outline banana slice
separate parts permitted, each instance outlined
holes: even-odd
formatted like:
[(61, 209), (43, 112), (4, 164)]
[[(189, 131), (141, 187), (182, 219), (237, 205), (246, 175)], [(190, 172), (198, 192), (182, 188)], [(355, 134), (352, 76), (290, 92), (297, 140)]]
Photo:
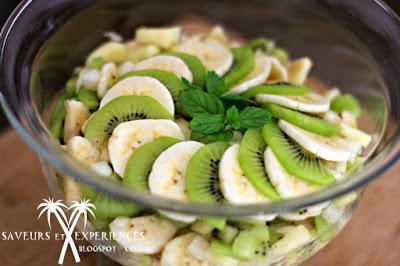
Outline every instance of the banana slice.
[(82, 190), (81, 190), (79, 182), (75, 181), (72, 177), (68, 176), (64, 176), (63, 181), (63, 190), (65, 202), (70, 206), (73, 202), (74, 201), (78, 201), (84, 197)]
[(99, 151), (90, 141), (80, 136), (75, 136), (71, 138), (70, 138), (66, 145), (66, 150), (68, 154), (78, 161), (88, 166), (89, 166), (99, 161), (100, 156), (100, 152)]
[(97, 88), (97, 93), (98, 97), (102, 98), (106, 93), (108, 89), (114, 82), (116, 78), (118, 73), (118, 69), (114, 63), (108, 63), (104, 65), (103, 65), (100, 73), (100, 77), (99, 82)]
[(274, 244), (272, 246), (270, 250), (270, 255), (273, 257), (285, 254), (287, 254), (292, 251), (306, 244), (310, 241), (312, 240), (312, 235), (304, 225), (298, 225), (287, 233), (287, 234), (283, 236), (283, 238), (278, 241)]
[(127, 59), (132, 62), (135, 63), (139, 62), (143, 60), (159, 54), (161, 51), (159, 47), (155, 45), (149, 44), (151, 45), (147, 45), (134, 41), (130, 41), (126, 43), (125, 43), (127, 50)]
[(293, 109), (304, 112), (313, 113), (320, 113), (327, 112), (330, 107), (330, 101), (326, 98), (318, 94), (312, 92), (304, 96), (284, 96), (268, 94), (260, 94), (255, 97), (256, 101), (263, 103), (273, 103), (287, 107)]
[(126, 61), (118, 67), (118, 76), (121, 76), (132, 71), (134, 71), (135, 65), (135, 64), (129, 61)]
[(271, 70), (271, 60), (267, 57), (260, 53), (256, 53), (255, 58), (255, 64), (253, 69), (244, 79), (239, 82), (239, 84), (229, 89), (230, 90), (223, 95), (235, 95), (243, 93), (251, 87), (259, 85), (264, 83), (267, 79)]
[(67, 142), (71, 137), (79, 135), (80, 129), (81, 127), (90, 115), (90, 111), (88, 109), (82, 102), (75, 100), (66, 100), (64, 106), (65, 104), (66, 116), (65, 114), (64, 127), (64, 142), (67, 143)]
[(322, 164), (332, 173), (337, 180), (339, 180), (345, 177), (346, 170), (347, 166), (347, 162), (345, 161), (338, 162), (322, 160)]
[(160, 219), (153, 215), (149, 216), (143, 216), (135, 218), (118, 217), (109, 224), (110, 231), (115, 235), (114, 240), (128, 252), (147, 254), (156, 254), (160, 252), (168, 242), (176, 234), (176, 228), (168, 221), (164, 219)]
[(184, 52), (196, 56), (201, 60), (208, 71), (215, 71), (217, 75), (221, 76), (225, 74), (231, 67), (233, 63), (233, 56), (229, 50), (217, 41), (211, 40), (203, 42), (196, 40), (190, 40), (185, 42), (181, 45), (176, 48), (177, 51)]
[(330, 122), (336, 125), (340, 124), (341, 120), (342, 121), (340, 117), (336, 112), (330, 110), (328, 111), (320, 114), (320, 117), (325, 120)]
[(335, 87), (327, 91), (324, 95), (324, 97), (330, 101), (331, 101), (342, 93), (340, 91), (338, 88)]
[(341, 114), (342, 119), (343, 123), (351, 127), (356, 128), (357, 128), (357, 119), (355, 115), (354, 114), (347, 111), (343, 111)]
[(284, 120), (279, 120), (278, 125), (287, 135), (308, 151), (325, 160), (332, 161), (348, 161), (353, 155), (348, 148), (348, 143), (341, 136), (326, 137), (307, 131), (296, 126)]
[(109, 156), (115, 172), (122, 177), (124, 176), (125, 168), (127, 162), (133, 150), (144, 144), (152, 141), (162, 136), (168, 136), (183, 140), (184, 137), (178, 125), (172, 121), (168, 120), (144, 119), (146, 120), (137, 120), (125, 122), (118, 125), (114, 130), (109, 140), (108, 146)]
[(81, 86), (83, 86), (88, 89), (91, 90), (96, 91), (100, 80), (100, 71), (96, 69), (91, 69), (83, 68), (79, 73), (79, 75), (76, 84), (76, 92), (78, 92)]
[(127, 50), (125, 46), (125, 45), (118, 42), (108, 42), (103, 44), (94, 50), (88, 57), (86, 61), (86, 65), (87, 65), (95, 58), (102, 57), (106, 62), (110, 62), (121, 63), (126, 59), (127, 54)]
[[(197, 238), (202, 237), (194, 233), (188, 233), (175, 238), (168, 243), (165, 247), (161, 255), (160, 266), (184, 266), (182, 265), (199, 266), (206, 265), (204, 260), (199, 259), (192, 255), (192, 253), (188, 250), (190, 245)], [(205, 248), (203, 245), (201, 248)], [(200, 250), (197, 252), (202, 252)], [(207, 252), (206, 250), (203, 252)]]
[(177, 27), (151, 28), (141, 27), (136, 30), (136, 41), (147, 44), (153, 44), (160, 47), (164, 49), (168, 49), (175, 45), (179, 42), (181, 35), (181, 27)]
[[(197, 150), (204, 146), (202, 143), (194, 141), (186, 141), (175, 144), (166, 150), (158, 157), (154, 163), (148, 180), (151, 193), (157, 195), (178, 200), (189, 201), (185, 190), (185, 179), (186, 169), (190, 159)], [(197, 217), (192, 216), (167, 212), (161, 212), (172, 219), (187, 222), (193, 222)]]
[(365, 149), (369, 145), (372, 139), (373, 138), (369, 135), (357, 129), (347, 125), (345, 123), (341, 123), (340, 126), (340, 134), (344, 136), (345, 138), (349, 140), (357, 143), (362, 145)]
[(215, 26), (209, 31), (205, 37), (205, 40), (212, 40), (217, 41), (226, 46), (228, 44), (228, 40), (226, 34), (222, 26), (216, 25), (218, 26)]
[(303, 85), (307, 78), (312, 66), (312, 61), (307, 57), (303, 58), (301, 58), (290, 63), (288, 67), (288, 72), (289, 82), (293, 84), (299, 85)]
[(288, 82), (288, 73), (286, 69), (283, 65), (277, 58), (273, 57), (268, 57), (271, 63), (271, 70), (269, 74), (268, 81), (268, 83), (287, 82)]
[[(219, 174), (221, 190), (223, 195), (226, 200), (232, 204), (238, 204), (236, 205), (245, 204), (270, 202), (270, 200), (257, 191), (248, 180), (244, 175), (243, 171), (240, 167), (238, 158), (239, 156), (239, 144), (234, 144), (225, 151), (221, 159), (219, 167)], [(267, 221), (274, 219), (276, 215), (263, 215), (251, 216), (250, 218)]]
[(162, 70), (174, 73), (179, 77), (183, 77), (192, 83), (193, 76), (190, 70), (183, 60), (173, 56), (165, 55), (158, 55), (142, 61), (135, 66), (135, 70), (155, 69)]
[[(291, 198), (296, 197), (314, 192), (320, 187), (311, 185), (304, 182), (286, 172), (286, 170), (282, 167), (277, 159), (273, 153), (271, 148), (268, 147), (264, 154), (265, 163), (265, 167), (271, 182), (280, 195), (284, 198)], [(280, 214), (280, 218), (281, 217), (287, 220), (302, 220), (314, 216), (319, 215), (323, 209), (330, 203), (326, 202), (309, 207), (295, 212), (291, 212)]]
[(134, 76), (123, 79), (114, 85), (114, 86), (109, 89), (102, 99), (100, 103), (100, 109), (106, 104), (117, 97), (130, 95), (143, 96), (149, 96), (157, 100), (160, 104), (164, 106), (167, 111), (174, 115), (174, 104), (173, 99), (168, 89), (158, 80), (154, 78), (145, 76)]
[(181, 129), (185, 137), (185, 140), (190, 140), (191, 138), (191, 133), (192, 133), (190, 128), (189, 127), (189, 122), (182, 117), (177, 117), (175, 120), (175, 121)]
[(100, 161), (91, 165), (91, 170), (97, 174), (105, 178), (109, 178), (113, 174), (113, 170), (112, 169), (109, 165), (107, 161)]

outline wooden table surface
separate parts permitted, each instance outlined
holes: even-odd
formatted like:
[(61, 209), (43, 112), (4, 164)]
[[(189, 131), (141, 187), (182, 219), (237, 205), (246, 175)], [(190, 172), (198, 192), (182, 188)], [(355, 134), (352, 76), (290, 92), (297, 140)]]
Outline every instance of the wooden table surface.
[[(339, 236), (315, 256), (302, 265), (307, 266), (395, 266), (400, 265), (400, 165), (399, 162), (383, 176), (369, 186), (359, 208), (352, 219)], [(37, 219), (37, 212), (36, 208), (43, 198), (48, 198), (50, 195), (40, 169), (37, 158), (32, 151), (28, 148), (14, 131), (9, 130), (0, 135), (0, 232), (25, 231), (48, 231), (46, 219)], [(3, 241), (0, 234), (0, 266), (28, 265), (37, 266), (57, 265), (57, 261), (63, 242), (54, 240), (44, 241), (25, 241), (21, 240)], [(82, 262), (78, 265), (96, 265), (96, 256), (92, 253), (81, 254)], [(65, 265), (74, 265), (71, 254), (67, 253)]]

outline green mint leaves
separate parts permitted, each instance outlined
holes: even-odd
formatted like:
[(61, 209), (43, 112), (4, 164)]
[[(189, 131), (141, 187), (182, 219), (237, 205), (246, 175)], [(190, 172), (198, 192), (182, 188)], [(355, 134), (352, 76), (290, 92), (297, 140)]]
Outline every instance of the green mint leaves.
[(233, 137), (233, 130), (237, 130), (244, 131), (250, 128), (258, 128), (271, 121), (271, 116), (269, 112), (262, 108), (254, 107), (256, 103), (244, 97), (235, 95), (229, 96), (220, 96), (228, 90), (223, 80), (214, 72), (208, 72), (206, 76), (205, 89), (201, 88), (192, 84), (187, 80), (183, 78), (182, 81), (187, 89), (182, 91), (179, 96), (179, 102), (185, 112), (193, 118), (188, 125), (192, 130), (192, 139), (207, 143), (218, 141), (230, 141)]

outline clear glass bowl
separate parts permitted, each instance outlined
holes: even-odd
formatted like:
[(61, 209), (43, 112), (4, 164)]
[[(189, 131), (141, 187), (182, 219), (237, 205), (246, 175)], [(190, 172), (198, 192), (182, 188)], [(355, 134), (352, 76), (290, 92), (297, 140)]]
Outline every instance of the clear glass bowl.
[[(398, 159), (400, 151), (400, 92), (397, 87), (400, 82), (400, 23), (398, 17), (381, 1), (312, 0), (272, 1), (212, 1), (170, 0), (167, 5), (164, 1), (103, 0), (99, 1), (87, 0), (76, 1), (68, 0), (49, 1), (45, 0), (22, 1), (7, 22), (1, 33), (0, 82), (1, 92), (0, 101), (9, 120), (23, 138), (37, 153), (42, 160), (43, 169), (50, 187), (55, 196), (63, 199), (62, 186), (56, 172), (61, 176), (68, 175), (98, 191), (152, 209), (172, 211), (180, 213), (221, 217), (241, 217), (259, 214), (282, 213), (330, 200), (361, 187), (380, 175)], [(115, 31), (127, 38), (131, 37), (135, 27), (142, 25), (168, 25), (191, 16), (195, 16), (224, 26), (248, 38), (259, 36), (270, 36), (290, 51), (293, 57), (308, 55), (313, 59), (315, 66), (311, 74), (329, 85), (339, 86), (342, 90), (353, 92), (361, 101), (365, 112), (360, 123), (362, 128), (374, 137), (374, 144), (368, 152), (368, 160), (360, 169), (349, 177), (323, 190), (302, 197), (266, 204), (255, 204), (243, 206), (224, 206), (195, 204), (166, 199), (135, 191), (112, 184), (97, 176), (68, 157), (52, 138), (46, 126), (53, 101), (75, 66), (83, 62), (84, 56), (104, 39), (103, 34), (107, 31)], [(314, 241), (279, 259), (278, 264), (289, 265), (301, 262), (322, 246), (319, 240)], [(342, 208), (335, 224), (337, 232), (344, 226), (357, 204), (353, 202)], [(134, 255), (119, 252), (107, 254), (117, 261), (140, 259)], [(93, 241), (96, 246), (102, 243)]]

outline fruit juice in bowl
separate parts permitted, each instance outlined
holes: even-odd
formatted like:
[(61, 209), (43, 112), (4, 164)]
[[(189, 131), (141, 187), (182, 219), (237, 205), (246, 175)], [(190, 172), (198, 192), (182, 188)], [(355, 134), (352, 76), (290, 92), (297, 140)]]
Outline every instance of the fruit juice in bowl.
[[(209, 22), (212, 14), (206, 14), (204, 18), (176, 18), (159, 26), (132, 23), (120, 8), (124, 6), (129, 10), (136, 5), (122, 1), (120, 6), (100, 1), (74, 17), (50, 38), (32, 64), (31, 95), (22, 93), (21, 100), (33, 101), (36, 110), (25, 125), (14, 124), (20, 132), (30, 127), (30, 134), (46, 134), (47, 140), (31, 143), (44, 159), (42, 165), (52, 191), (69, 204), (87, 199), (95, 206), (88, 226), (79, 224), (80, 231), (110, 233), (112, 238), (89, 240), (94, 246), (114, 245), (116, 249), (105, 254), (123, 265), (295, 265), (306, 259), (330, 241), (344, 226), (357, 206), (359, 187), (391, 163), (396, 156), (396, 115), (387, 115), (395, 105), (396, 96), (387, 100), (388, 89), (373, 78), (378, 72), (368, 64), (375, 57), (362, 49), (358, 50), (341, 35), (344, 28), (327, 22), (314, 26), (321, 39), (306, 46), (298, 39), (297, 45), (284, 41), (310, 36), (309, 28), (297, 25), (321, 19), (295, 3), (285, 7), (270, 3), (276, 13), (297, 11), (308, 20), (300, 21), (271, 16), (271, 34), (247, 34), (237, 26), (215, 19), (226, 26)], [(63, 50), (71, 40), (77, 37), (66, 34), (72, 28), (79, 32), (87, 30), (76, 28), (77, 23), (105, 11), (110, 11), (108, 24), (97, 29), (103, 37), (95, 39), (79, 36), (88, 41), (67, 53)], [(39, 95), (37, 91), (57, 82), (58, 73), (63, 73), (65, 82), (56, 93)], [(339, 58), (332, 59), (330, 68), (322, 62), (331, 55), (320, 51), (327, 47)], [(292, 25), (285, 34), (279, 33), (277, 25)], [(126, 25), (131, 25), (134, 36), (126, 36)], [(333, 75), (341, 72), (340, 66), (354, 75)], [(329, 14), (324, 5), (312, 4), (321, 8), (321, 14)], [(48, 97), (55, 99), (51, 109), (46, 106)], [(337, 46), (325, 44), (328, 37), (334, 39)], [(324, 35), (324, 28), (332, 27), (331, 36)], [(28, 116), (25, 106), (17, 118)], [(255, 9), (245, 9), (244, 16), (250, 16)], [(227, 6), (214, 3), (216, 11)], [(392, 124), (392, 129), (385, 132), (386, 123)], [(366, 73), (371, 73), (370, 80), (362, 79)], [(32, 4), (24, 8), (45, 8)], [(194, 11), (193, 6), (182, 5), (188, 10)], [(367, 88), (361, 93), (358, 89), (361, 85)], [(44, 122), (37, 115), (43, 112)]]

